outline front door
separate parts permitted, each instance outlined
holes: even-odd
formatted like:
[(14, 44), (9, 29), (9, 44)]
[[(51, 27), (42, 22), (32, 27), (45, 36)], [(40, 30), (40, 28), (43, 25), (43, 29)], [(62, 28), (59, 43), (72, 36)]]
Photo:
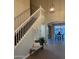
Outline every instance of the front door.
[(54, 40), (65, 40), (65, 25), (54, 25)]

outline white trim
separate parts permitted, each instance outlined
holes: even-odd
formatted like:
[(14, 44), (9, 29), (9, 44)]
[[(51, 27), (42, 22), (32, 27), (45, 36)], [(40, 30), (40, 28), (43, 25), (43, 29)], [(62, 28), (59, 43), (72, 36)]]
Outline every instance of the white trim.
[(15, 58), (18, 57), (22, 57), (22, 59), (25, 59), (29, 57), (31, 55), (29, 54), (25, 55), (27, 56), (14, 56)]
[(25, 56), (14, 56), (14, 59), (20, 58), (21, 59)]
[(23, 56), (13, 56), (16, 57), (25, 57)]
[(29, 57), (30, 55), (31, 54), (27, 54), (26, 56), (21, 59), (25, 59)]

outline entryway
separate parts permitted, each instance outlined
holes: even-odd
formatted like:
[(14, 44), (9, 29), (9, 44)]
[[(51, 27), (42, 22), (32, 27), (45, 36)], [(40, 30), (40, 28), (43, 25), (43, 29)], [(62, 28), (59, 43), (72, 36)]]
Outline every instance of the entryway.
[(54, 25), (54, 40), (63, 40), (64, 42), (65, 38), (65, 25), (63, 24), (58, 24)]

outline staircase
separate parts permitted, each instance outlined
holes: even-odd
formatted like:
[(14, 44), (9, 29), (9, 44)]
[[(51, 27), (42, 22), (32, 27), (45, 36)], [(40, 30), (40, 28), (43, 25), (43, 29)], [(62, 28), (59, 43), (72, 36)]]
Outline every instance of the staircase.
[(14, 51), (14, 59), (24, 59), (29, 56), (29, 50), (32, 46), (33, 42), (34, 44), (34, 39), (38, 39), (40, 36), (40, 30), (41, 26), (44, 22), (44, 9), (40, 7), (34, 14), (33, 12), (33, 15), (28, 18), (25, 22), (20, 25), (22, 26), (19, 26), (16, 30), (14, 34), (14, 42), (15, 40), (14, 46), (15, 44)]

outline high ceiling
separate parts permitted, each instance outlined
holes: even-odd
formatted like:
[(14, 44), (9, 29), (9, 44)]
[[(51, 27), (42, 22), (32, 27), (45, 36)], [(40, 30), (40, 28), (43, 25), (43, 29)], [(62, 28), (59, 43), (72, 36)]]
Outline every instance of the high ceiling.
[[(64, 21), (65, 17), (65, 0), (31, 0), (31, 9), (32, 13), (37, 10), (40, 6), (40, 5), (46, 10), (48, 19), (49, 19), (49, 22), (56, 21)], [(50, 9), (52, 5), (55, 9), (54, 13), (51, 12), (51, 14), (49, 10), (50, 10)]]

